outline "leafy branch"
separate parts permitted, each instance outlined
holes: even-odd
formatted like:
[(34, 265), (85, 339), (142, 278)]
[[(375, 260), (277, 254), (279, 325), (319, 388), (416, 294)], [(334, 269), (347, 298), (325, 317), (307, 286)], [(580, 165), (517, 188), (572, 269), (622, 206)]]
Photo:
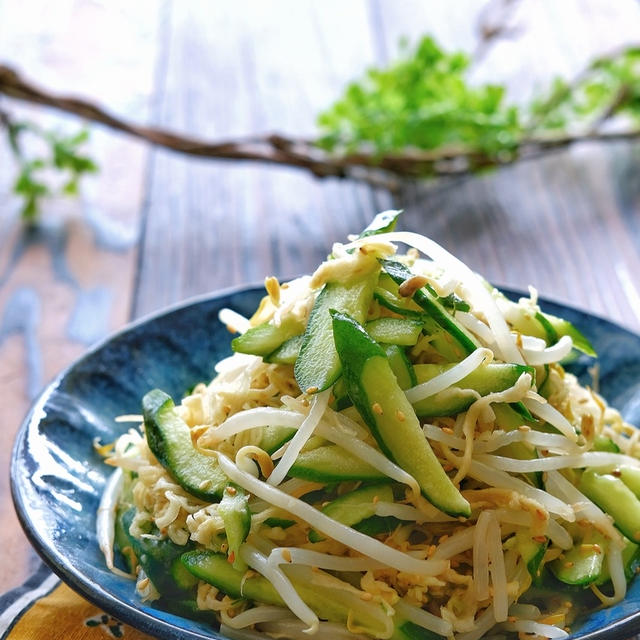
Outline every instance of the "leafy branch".
[[(232, 160), (251, 160), (304, 168), (319, 177), (331, 176), (359, 178), (393, 188), (401, 179), (465, 174), (529, 158), (582, 141), (640, 138), (640, 48), (630, 47), (598, 59), (571, 82), (556, 78), (547, 91), (526, 105), (508, 103), (504, 86), (493, 84), (474, 86), (467, 79), (470, 60), (464, 53), (447, 53), (431, 37), (424, 37), (413, 50), (404, 44), (400, 60), (385, 68), (368, 70), (362, 79), (349, 85), (341, 98), (318, 118), (320, 134), (316, 139), (291, 138), (277, 134), (213, 142), (127, 122), (88, 101), (54, 94), (39, 88), (8, 67), (0, 65), (0, 93), (13, 98), (50, 106), (187, 155)], [(37, 176), (40, 171), (53, 167), (70, 171), (63, 190), (74, 191), (82, 174), (96, 170), (95, 164), (79, 150), (86, 140), (86, 130), (75, 136), (63, 137), (24, 123), (12, 125), (7, 115), (0, 114), (0, 124), (5, 123), (10, 143), (21, 167), (15, 188), (24, 198), (23, 216), (31, 219), (37, 214), (39, 201), (49, 189)], [(24, 159), (17, 139), (27, 130), (40, 136), (54, 151), (49, 158)]]
[[(71, 196), (77, 194), (79, 181), (84, 174), (96, 172), (98, 168), (92, 159), (82, 153), (81, 149), (88, 140), (90, 132), (85, 128), (72, 135), (66, 135), (54, 130), (47, 130), (29, 121), (14, 121), (5, 112), (0, 112), (0, 125), (5, 127), (10, 148), (18, 165), (18, 173), (13, 185), (13, 190), (22, 200), (21, 215), (24, 221), (31, 223), (35, 221), (39, 214), (42, 201), (45, 197), (57, 194)], [(27, 154), (23, 140), (28, 134), (47, 151), (43, 154)], [(55, 191), (46, 178), (47, 173), (55, 172), (62, 183)]]

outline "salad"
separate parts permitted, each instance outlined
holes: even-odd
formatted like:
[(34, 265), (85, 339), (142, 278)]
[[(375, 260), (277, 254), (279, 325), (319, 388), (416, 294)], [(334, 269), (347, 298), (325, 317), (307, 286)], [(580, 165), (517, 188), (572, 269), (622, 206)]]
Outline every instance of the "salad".
[(178, 402), (158, 388), (142, 397), (142, 416), (121, 416), (119, 420), (139, 423), (102, 450), (113, 471), (98, 510), (97, 535), (109, 569), (133, 579), (140, 598), (184, 615), (211, 621), (229, 638), (293, 638), (429, 640), (439, 637), (476, 640), (486, 635), (558, 638), (567, 636), (580, 612), (621, 601), (640, 563), (640, 434), (592, 388), (584, 386), (560, 364), (579, 352), (596, 357), (590, 342), (571, 323), (540, 311), (535, 290), (514, 303), (435, 242), (418, 234), (394, 231), (399, 211), (380, 213), (360, 235), (336, 246), (314, 273), (283, 284), (268, 277), (265, 296), (250, 320), (226, 309), (219, 316), (233, 333), (233, 355), (217, 363), (214, 380), (196, 385)]

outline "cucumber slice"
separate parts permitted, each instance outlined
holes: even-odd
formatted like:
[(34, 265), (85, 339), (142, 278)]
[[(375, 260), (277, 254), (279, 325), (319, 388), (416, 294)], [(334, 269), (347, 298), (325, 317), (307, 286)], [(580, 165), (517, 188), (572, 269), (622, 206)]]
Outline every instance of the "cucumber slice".
[(416, 319), (384, 317), (366, 323), (365, 328), (371, 337), (379, 343), (406, 346), (412, 346), (416, 344), (423, 328), (423, 321)]
[(351, 399), (386, 455), (415, 477), (425, 497), (436, 506), (450, 515), (470, 516), (470, 507), (444, 471), (424, 435), (417, 417), (395, 377), (383, 350), (356, 321), (342, 313), (332, 312), (335, 342), (344, 368), (344, 375)]
[(557, 559), (549, 563), (549, 568), (558, 580), (566, 584), (585, 587), (601, 580), (603, 571), (605, 554), (608, 544), (606, 538), (593, 529), (584, 530), (579, 526), (574, 526), (572, 530), (574, 537), (574, 546), (565, 552)]
[(274, 351), (264, 358), (265, 362), (276, 364), (294, 364), (298, 356), (303, 339), (303, 335), (296, 335), (283, 343)]
[(617, 528), (628, 538), (634, 542), (640, 541), (640, 501), (621, 479), (608, 474), (600, 475), (592, 469), (587, 469), (582, 475), (578, 488), (592, 501), (612, 517)]
[(365, 481), (374, 481), (386, 478), (381, 472), (337, 445), (324, 445), (309, 451), (304, 451), (300, 453), (288, 473), (289, 477), (300, 478), (321, 483), (356, 480)]
[(403, 391), (414, 386), (417, 384), (417, 380), (414, 368), (406, 355), (404, 349), (396, 345), (384, 345), (384, 350), (388, 360), (392, 371), (396, 377), (398, 384)]
[(236, 352), (266, 357), (271, 354), (287, 341), (293, 337), (301, 334), (304, 330), (304, 323), (299, 319), (291, 316), (283, 319), (280, 325), (276, 326), (268, 322), (259, 325), (251, 328), (239, 337), (233, 339), (231, 342), (232, 349)]
[(226, 555), (206, 550), (200, 550), (183, 553), (180, 559), (187, 570), (197, 578), (213, 585), (231, 597), (238, 599), (245, 599), (278, 606), (286, 606), (284, 602), (272, 584), (265, 578), (254, 571), (245, 576), (246, 572), (235, 568), (229, 563)]
[(244, 570), (246, 566), (239, 556), (239, 550), (240, 546), (246, 539), (249, 533), (251, 525), (251, 513), (249, 508), (247, 495), (241, 490), (230, 486), (225, 489), (218, 507), (218, 512), (223, 519), (228, 546), (228, 557), (234, 568)]
[[(384, 615), (378, 603), (365, 601), (361, 596), (362, 592), (326, 572), (320, 572), (321, 578), (317, 578), (311, 568), (298, 565), (287, 565), (282, 568), (299, 595), (318, 616), (323, 619), (344, 624), (350, 623), (374, 637), (381, 637), (384, 630), (382, 622)], [(226, 560), (226, 556), (208, 551), (197, 551), (183, 554), (181, 560), (188, 570), (196, 576), (235, 598), (241, 598), (284, 607), (284, 602), (269, 581), (253, 572), (247, 576), (245, 572), (235, 570)]]
[(543, 542), (533, 539), (529, 534), (520, 530), (515, 533), (515, 540), (516, 548), (526, 564), (529, 574), (535, 579), (540, 578), (542, 561), (549, 544), (548, 538)]
[[(622, 557), (625, 575), (627, 582), (628, 582), (637, 575), (637, 571), (640, 566), (640, 546), (624, 537), (625, 548), (622, 551)], [(611, 579), (608, 567), (608, 563), (603, 563), (601, 574), (599, 578), (595, 583), (598, 587)]]
[[(445, 308), (438, 299), (424, 286), (413, 294), (413, 300), (431, 316), (450, 336), (456, 342), (460, 349), (463, 357), (475, 351), (479, 346), (477, 340), (461, 325), (455, 319)], [(415, 275), (403, 264), (389, 260), (380, 260), (382, 267), (398, 285)]]
[(319, 294), (313, 306), (298, 357), (295, 364), (294, 372), (297, 383), (302, 391), (314, 392), (326, 390), (337, 380), (341, 372), (341, 364), (334, 342), (331, 321), (330, 309), (337, 309), (350, 314), (361, 322), (364, 321), (373, 296), (373, 290), (378, 278), (378, 269), (374, 269), (356, 282), (345, 284), (333, 282), (327, 284)]
[(620, 479), (634, 494), (638, 498), (640, 498), (640, 469), (624, 465), (619, 468)]
[(279, 449), (283, 444), (291, 439), (296, 432), (296, 429), (278, 426), (274, 425), (275, 426), (267, 426), (262, 428), (262, 434), (259, 446), (270, 455)]
[(145, 573), (159, 593), (163, 596), (170, 598), (183, 598), (190, 594), (197, 581), (193, 577), (184, 572), (179, 559), (183, 553), (192, 549), (194, 544), (189, 543), (184, 546), (179, 546), (169, 539), (143, 538), (137, 538), (129, 533), (132, 521), (135, 515), (135, 508), (131, 507), (121, 515), (121, 528), (128, 539), (128, 543)]
[[(375, 515), (375, 505), (378, 500), (385, 502), (393, 502), (393, 492), (391, 486), (387, 484), (380, 484), (372, 486), (364, 487), (342, 496), (332, 501), (321, 510), (324, 514), (337, 521), (348, 526), (354, 526), (362, 521)], [(325, 539), (313, 530), (309, 534), (309, 539), (312, 543)]]
[(193, 444), (189, 427), (176, 413), (173, 401), (169, 395), (156, 388), (145, 395), (142, 402), (146, 439), (151, 450), (161, 464), (182, 488), (194, 496), (208, 502), (218, 502), (222, 496), (223, 490), (230, 483), (227, 477), (220, 469), (216, 457), (206, 455), (198, 451)]
[[(483, 396), (490, 393), (502, 391), (514, 385), (522, 373), (530, 373), (535, 381), (535, 369), (529, 366), (512, 364), (491, 363), (486, 365), (482, 365), (458, 382), (454, 386), (460, 389), (471, 389)], [(466, 393), (454, 393), (447, 390), (414, 403), (414, 410), (419, 417), (449, 416), (466, 410), (476, 398), (476, 394)], [(418, 384), (426, 382), (450, 369), (454, 364), (416, 364), (414, 368)]]

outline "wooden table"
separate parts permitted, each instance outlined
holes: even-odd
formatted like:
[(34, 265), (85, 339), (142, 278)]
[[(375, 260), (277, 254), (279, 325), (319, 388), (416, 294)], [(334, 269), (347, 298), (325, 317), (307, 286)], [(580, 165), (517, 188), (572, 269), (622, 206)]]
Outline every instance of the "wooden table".
[[(300, 170), (187, 159), (94, 127), (90, 150), (103, 169), (87, 184), (81, 200), (48, 202), (40, 229), (28, 232), (21, 226), (10, 190), (14, 170), (3, 140), (0, 155), (0, 375), (3, 415), (0, 437), (0, 593), (27, 577), (34, 555), (20, 529), (11, 504), (7, 474), (12, 439), (28, 406), (42, 386), (93, 342), (130, 320), (188, 297), (232, 285), (258, 282), (271, 273), (283, 279), (312, 269), (326, 254), (330, 244), (360, 230), (377, 211), (394, 206), (406, 209), (401, 227), (430, 235), (495, 282), (522, 288), (534, 282), (542, 294), (599, 313), (636, 330), (640, 327), (640, 186), (637, 144), (586, 145), (486, 175), (445, 182), (407, 185), (398, 196), (357, 183), (315, 179)], [(93, 96), (121, 116), (211, 138), (280, 131), (295, 134), (313, 134), (314, 114), (334, 100), (345, 83), (371, 64), (392, 59), (399, 37), (433, 33), (446, 47), (473, 50), (477, 43), (476, 18), (484, 3), (471, 0), (438, 3), (415, 0), (350, 0), (250, 2), (94, 2), (89, 0), (25, 1), (0, 0), (0, 58), (52, 89)], [(513, 16), (519, 35), (496, 43), (472, 72), (478, 81), (506, 81), (515, 97), (524, 96), (556, 72), (569, 78), (593, 56), (633, 40), (640, 31), (640, 7), (632, 0), (521, 1)], [(50, 111), (6, 103), (13, 113), (73, 128), (74, 122)]]

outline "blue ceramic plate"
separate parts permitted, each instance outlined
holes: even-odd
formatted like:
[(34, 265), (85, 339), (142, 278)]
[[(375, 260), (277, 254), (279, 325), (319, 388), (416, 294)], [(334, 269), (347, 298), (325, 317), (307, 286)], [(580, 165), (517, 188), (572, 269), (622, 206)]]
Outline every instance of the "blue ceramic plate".
[[(105, 611), (147, 633), (164, 638), (223, 638), (209, 625), (176, 616), (138, 602), (132, 583), (107, 571), (95, 537), (95, 513), (110, 470), (94, 451), (92, 444), (95, 437), (110, 443), (129, 426), (113, 422), (116, 415), (140, 412), (140, 399), (147, 390), (158, 386), (177, 398), (196, 382), (211, 379), (215, 362), (230, 354), (230, 335), (217, 319), (220, 308), (229, 307), (250, 316), (264, 291), (258, 287), (224, 292), (180, 306), (141, 321), (105, 340), (61, 374), (46, 390), (33, 407), (17, 437), (12, 460), (11, 478), (13, 497), (20, 520), (31, 541), (54, 571), (73, 588)], [(575, 323), (590, 339), (600, 355), (600, 380), (602, 393), (631, 423), (640, 424), (640, 337), (612, 323), (583, 312), (548, 302), (542, 308)], [(640, 578), (631, 585), (626, 601), (612, 608), (593, 613), (576, 625), (573, 638), (611, 640), (627, 638), (640, 630)], [(591, 360), (579, 357), (570, 368), (587, 382)]]

